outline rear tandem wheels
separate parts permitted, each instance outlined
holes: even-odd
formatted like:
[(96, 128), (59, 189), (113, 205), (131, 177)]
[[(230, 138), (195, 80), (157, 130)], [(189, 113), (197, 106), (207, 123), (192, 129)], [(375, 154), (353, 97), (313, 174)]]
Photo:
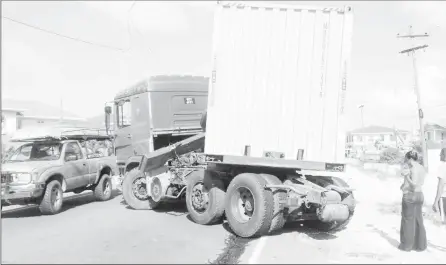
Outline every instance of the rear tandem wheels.
[[(229, 225), (236, 235), (247, 238), (265, 235), (281, 229), (287, 221), (306, 221), (310, 227), (326, 231), (336, 230), (346, 226), (353, 214), (355, 205), (353, 196), (346, 183), (339, 179), (332, 177), (314, 177), (323, 182), (316, 184), (300, 176), (288, 177), (283, 183), (277, 176), (266, 174), (242, 173), (227, 181), (216, 172), (208, 170), (195, 170), (187, 177), (187, 184), (176, 196), (168, 196), (172, 198), (179, 198), (186, 189), (186, 205), (191, 218), (194, 222), (204, 225), (210, 225), (220, 222), (225, 215)], [(145, 174), (136, 169), (129, 172), (123, 183), (123, 195), (126, 202), (134, 209), (152, 209), (158, 206), (162, 196), (153, 192), (166, 192), (160, 185), (146, 185), (148, 179)], [(140, 183), (136, 188), (134, 183)], [(152, 196), (158, 200), (153, 201)], [(159, 188), (155, 191), (154, 186)]]

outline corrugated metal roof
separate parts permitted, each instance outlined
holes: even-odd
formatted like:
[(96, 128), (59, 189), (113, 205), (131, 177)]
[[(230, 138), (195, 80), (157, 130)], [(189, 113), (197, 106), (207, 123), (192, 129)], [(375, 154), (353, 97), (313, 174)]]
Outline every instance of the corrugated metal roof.
[(158, 76), (153, 76), (149, 78), (139, 82), (135, 85), (132, 86), (117, 93), (114, 100), (117, 100), (131, 96), (143, 93), (150, 91), (182, 90), (195, 91), (207, 91), (208, 89), (209, 78), (201, 76), (173, 75), (160, 75)]

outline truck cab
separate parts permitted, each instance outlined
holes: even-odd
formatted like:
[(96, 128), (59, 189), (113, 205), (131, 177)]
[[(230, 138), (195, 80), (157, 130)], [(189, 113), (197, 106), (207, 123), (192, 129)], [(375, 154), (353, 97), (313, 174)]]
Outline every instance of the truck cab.
[[(106, 121), (114, 121), (115, 152), (117, 157), (117, 164), (122, 175), (139, 165), (139, 161), (127, 161), (131, 157), (144, 155), (194, 135), (202, 131), (200, 121), (207, 107), (208, 89), (209, 78), (197, 76), (153, 76), (119, 92), (114, 99), (112, 108), (106, 106)], [(113, 117), (108, 116), (113, 113)]]

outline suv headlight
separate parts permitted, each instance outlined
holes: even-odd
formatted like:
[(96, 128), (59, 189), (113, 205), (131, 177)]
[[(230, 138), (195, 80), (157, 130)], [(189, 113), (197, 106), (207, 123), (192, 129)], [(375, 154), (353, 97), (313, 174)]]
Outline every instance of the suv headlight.
[(11, 173), (12, 183), (19, 184), (29, 184), (31, 181), (32, 180), (31, 175), (30, 173)]

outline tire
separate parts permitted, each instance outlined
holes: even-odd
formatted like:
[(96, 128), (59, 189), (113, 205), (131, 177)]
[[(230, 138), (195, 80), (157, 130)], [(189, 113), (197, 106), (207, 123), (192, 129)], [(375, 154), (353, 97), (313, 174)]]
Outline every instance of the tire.
[[(196, 223), (203, 225), (211, 225), (217, 223), (222, 220), (225, 208), (225, 198), (224, 183), (219, 178), (208, 171), (198, 172), (194, 173), (188, 178), (188, 182), (186, 190), (186, 204), (190, 217)], [(206, 192), (208, 200), (207, 206), (201, 213), (194, 204), (195, 198), (203, 198), (195, 196), (204, 192)]]
[(63, 203), (63, 193), (62, 186), (60, 182), (56, 180), (53, 180), (47, 184), (44, 194), (41, 201), (39, 205), (39, 209), (42, 214), (49, 215), (53, 215), (58, 213), (61, 211)]
[[(286, 220), (284, 212), (286, 203), (281, 202), (287, 200), (287, 192), (283, 190), (277, 189), (272, 189), (274, 203), (273, 216), (270, 227), (268, 233), (272, 233), (278, 230), (282, 229), (285, 224)], [(260, 174), (267, 183), (271, 185), (282, 185), (283, 183), (276, 176), (267, 174)]]
[[(140, 199), (134, 194), (133, 189), (133, 183), (142, 177), (145, 184), (145, 175), (137, 169), (133, 169), (125, 176), (122, 187), (122, 194), (127, 205), (136, 210), (147, 210), (154, 209), (159, 206), (159, 202), (154, 201), (148, 196)], [(147, 193), (147, 186), (146, 191)]]
[[(267, 183), (266, 180), (259, 175), (250, 173), (244, 173), (235, 177), (231, 182), (227, 191), (225, 207), (225, 213), (230, 227), (237, 236), (248, 238), (258, 237), (267, 234), (270, 229), (273, 217), (274, 201), (272, 191), (264, 188)], [(244, 197), (241, 192), (251, 195), (248, 196), (252, 198), (242, 200), (240, 197)], [(254, 207), (247, 207), (247, 202), (252, 200)], [(244, 200), (244, 209), (239, 207)], [(245, 213), (241, 213), (241, 209), (245, 211)], [(252, 212), (246, 215), (246, 211)], [(251, 214), (250, 218), (246, 217)]]
[(99, 201), (106, 201), (110, 199), (111, 199), (112, 191), (112, 182), (110, 176), (106, 174), (102, 175), (99, 181), (95, 187), (93, 191), (95, 199)]

